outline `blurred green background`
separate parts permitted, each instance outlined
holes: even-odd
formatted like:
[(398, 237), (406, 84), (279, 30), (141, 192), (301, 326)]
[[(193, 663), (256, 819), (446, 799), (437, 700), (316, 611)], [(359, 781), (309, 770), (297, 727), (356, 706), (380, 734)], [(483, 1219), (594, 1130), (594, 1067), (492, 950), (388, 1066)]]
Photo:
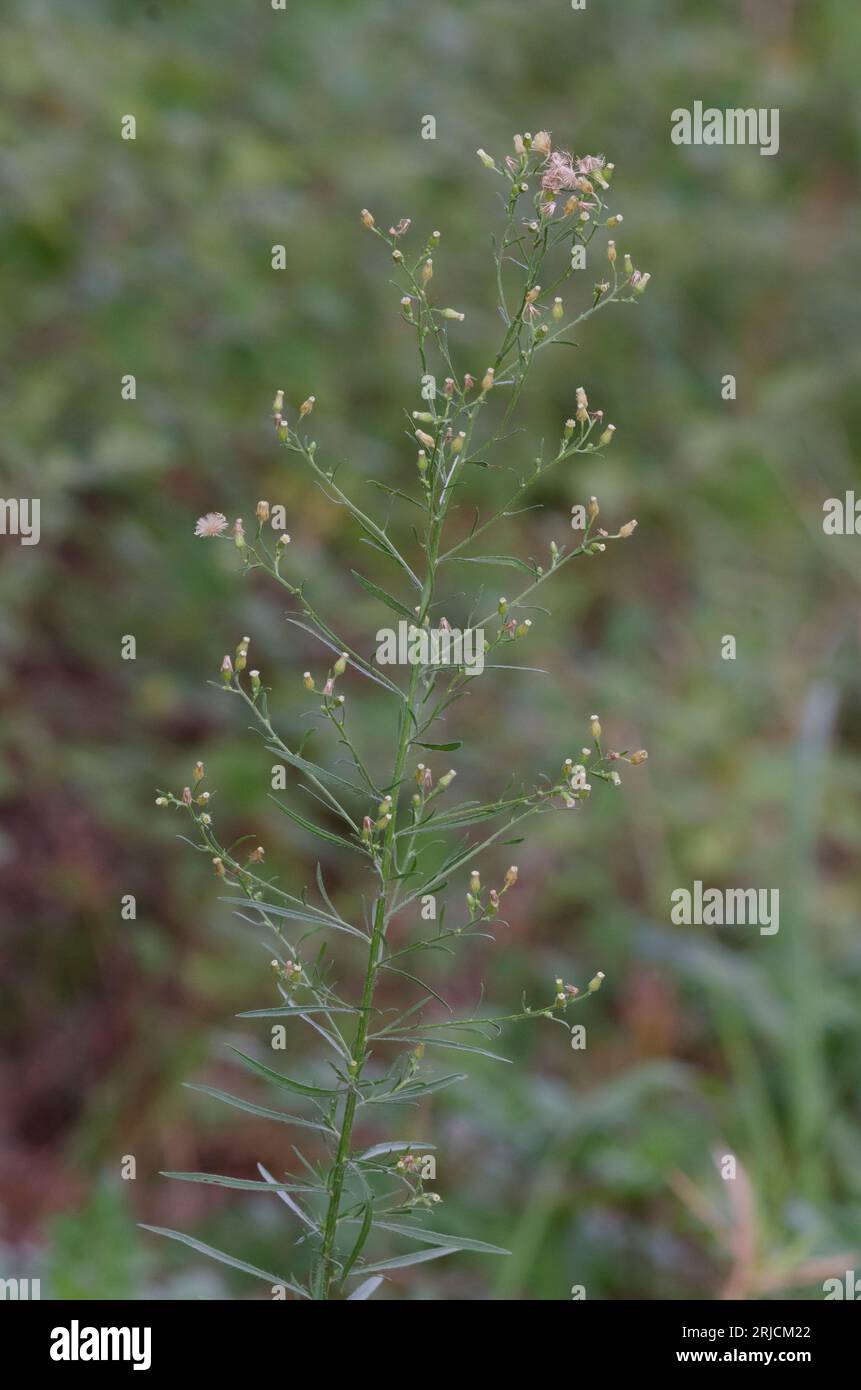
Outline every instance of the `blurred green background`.
[[(507, 1261), (462, 1254), (403, 1274), (377, 1297), (566, 1299), (576, 1283), (592, 1298), (822, 1297), (822, 1278), (861, 1265), (861, 1064), (859, 538), (822, 535), (822, 501), (858, 486), (860, 13), (856, 0), (592, 0), (578, 13), (563, 0), (357, 0), (186, 2), (12, 0), (5, 6), (0, 263), (4, 284), (2, 496), (42, 498), (41, 544), (0, 540), (0, 688), (3, 764), (0, 792), (0, 1184), (3, 1276), (41, 1276), (46, 1297), (269, 1297), (266, 1287), (138, 1230), (137, 1220), (178, 1227), (265, 1268), (290, 1269), (293, 1219), (279, 1201), (166, 1182), (161, 1167), (253, 1175), (256, 1160), (283, 1172), (293, 1138), (181, 1088), (184, 1079), (238, 1086), (223, 1044), (267, 1038), (232, 1015), (273, 1001), (259, 941), (221, 905), (206, 862), (177, 841), (178, 819), (154, 807), (155, 786), (180, 790), (198, 756), (207, 763), (223, 838), (252, 832), (289, 889), (312, 881), (317, 853), (267, 801), (270, 762), (236, 705), (205, 684), (245, 632), (285, 733), (304, 729), (300, 673), (320, 655), (284, 622), (284, 596), (237, 574), (233, 550), (193, 539), (195, 517), (212, 508), (250, 521), (258, 497), (287, 505), (293, 566), (358, 647), (369, 651), (378, 613), (349, 576), (351, 564), (373, 574), (373, 555), (271, 435), (271, 395), (316, 396), (315, 435), (364, 506), (377, 505), (368, 477), (401, 484), (413, 475), (400, 410), (418, 406), (418, 375), (383, 248), (358, 225), (363, 205), (384, 224), (413, 217), (412, 246), (437, 227), (436, 300), (468, 311), (453, 337), (461, 367), (481, 375), (496, 340), (489, 233), (499, 223), (494, 186), (473, 151), (508, 152), (513, 132), (548, 127), (560, 145), (613, 160), (619, 246), (654, 277), (642, 304), (596, 316), (571, 349), (541, 356), (503, 460), (516, 467), (570, 412), (578, 383), (618, 426), (611, 454), (542, 483), (534, 510), (491, 547), (539, 557), (565, 535), (570, 506), (596, 492), (613, 523), (639, 517), (636, 539), (548, 585), (527, 658), (551, 677), (485, 677), (455, 716), (464, 793), (495, 794), (509, 769), (529, 781), (578, 748), (594, 708), (615, 747), (648, 746), (651, 760), (579, 814), (540, 819), (517, 854), (521, 876), (499, 943), (464, 947), (445, 986), (454, 1004), (469, 1009), (482, 986), (499, 1012), (544, 998), (556, 973), (583, 983), (600, 967), (608, 980), (587, 1009), (588, 1051), (574, 1054), (553, 1027), (509, 1031), (502, 1047), (515, 1066), (470, 1065), (471, 1080), (368, 1132), (369, 1141), (405, 1128), (440, 1145), (437, 1226), (510, 1247)], [(780, 934), (670, 926), (669, 892), (692, 883), (780, 888)], [(671, 145), (670, 111), (693, 105), (780, 107), (780, 151)], [(370, 762), (389, 757), (391, 705), (357, 690), (350, 703)], [(361, 889), (336, 855), (323, 866), (339, 903), (356, 911)], [(358, 962), (337, 944), (341, 985), (353, 988)], [(713, 1155), (737, 1154), (741, 1176), (723, 1183)], [(137, 895), (137, 921), (121, 921), (120, 897)], [(123, 635), (137, 637), (137, 661), (120, 660)], [(476, 497), (486, 507), (496, 483), (477, 476)], [(737, 376), (737, 400), (720, 399), (724, 374)], [(720, 659), (723, 635), (737, 637), (737, 660)], [(136, 1181), (120, 1180), (123, 1155), (137, 1158)], [(123, 375), (135, 374), (137, 400), (121, 399)], [(138, 122), (135, 142), (119, 138), (125, 114)], [(269, 268), (277, 243), (286, 246), (286, 270)]]

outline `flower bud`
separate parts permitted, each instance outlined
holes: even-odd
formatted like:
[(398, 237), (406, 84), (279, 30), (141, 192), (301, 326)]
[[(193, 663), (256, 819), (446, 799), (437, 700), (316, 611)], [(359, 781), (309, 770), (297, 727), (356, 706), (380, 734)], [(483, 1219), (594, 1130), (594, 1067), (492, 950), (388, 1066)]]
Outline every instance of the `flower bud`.
[(233, 673), (233, 665), (230, 655), (225, 655), (222, 662), (221, 667), (222, 680), (226, 686), (230, 683)]
[(314, 680), (310, 672), (306, 671), (303, 675), (303, 683), (306, 689), (310, 691), (313, 691), (315, 687)]
[(237, 549), (243, 549), (246, 543), (245, 539), (243, 522), (241, 518), (237, 518), (234, 524), (233, 532), (234, 536), (234, 542)]
[(258, 502), (256, 509), (256, 516), (258, 523), (262, 525), (269, 520), (270, 512), (269, 501), (262, 500)]
[(587, 504), (587, 515), (590, 521), (594, 521), (599, 514), (599, 506), (596, 496), (591, 496)]
[(373, 229), (375, 226), (375, 219), (368, 209), (364, 208), (361, 212), (360, 216), (362, 224), (369, 229)]
[(216, 876), (221, 877), (225, 877), (225, 868), (223, 861), (220, 857), (216, 857), (211, 860)]
[(606, 974), (600, 970), (589, 983), (588, 988), (590, 993), (596, 992), (600, 988)]
[(629, 761), (634, 765), (638, 765), (647, 760), (648, 756), (648, 752), (644, 749), (641, 749), (631, 754)]
[(512, 865), (507, 871), (504, 880), (504, 887), (507, 889), (514, 885), (518, 879), (518, 868), (516, 865)]
[(435, 449), (435, 440), (427, 433), (421, 430), (415, 430), (415, 437), (420, 444), (432, 451)]
[(632, 535), (638, 524), (636, 519), (633, 519), (621, 527), (618, 533), (618, 537), (623, 538), (628, 538)]
[(596, 713), (590, 716), (590, 725), (592, 738), (596, 740), (601, 739), (602, 729), (599, 718)]
[(531, 145), (531, 150), (546, 157), (551, 153), (551, 138), (549, 132), (541, 130), (532, 138)]
[(348, 653), (343, 652), (333, 665), (333, 672), (335, 676), (341, 676), (345, 672), (348, 660)]
[(470, 876), (470, 884), (469, 882), (470, 893), (477, 896), (481, 890), (480, 876), (478, 870), (472, 869)]
[(634, 268), (630, 254), (626, 253), (624, 257), (624, 267), (625, 273), (629, 276), (633, 275)]
[(429, 283), (433, 276), (433, 263), (432, 258), (428, 258), (423, 265), (420, 276), (422, 285), (425, 286)]
[(452, 769), (439, 778), (438, 787), (443, 790), (447, 789), (456, 776), (456, 771)]
[(554, 299), (551, 313), (554, 320), (561, 320), (564, 315), (564, 306), (561, 297), (556, 296)]
[(476, 152), (481, 161), (486, 168), (494, 169), (496, 168), (495, 161), (480, 147)]
[(615, 241), (613, 240), (609, 240), (607, 246), (607, 258), (611, 265), (615, 263), (617, 255)]
[(284, 394), (284, 390), (277, 390), (273, 401), (272, 410), (274, 416), (279, 417), (281, 416), (283, 410)]
[(483, 393), (486, 394), (493, 388), (494, 382), (495, 372), (494, 368), (489, 367), (486, 372), (482, 380), (481, 387)]
[(205, 769), (202, 760), (195, 763), (193, 770), (193, 776), (194, 784), (196, 785), (205, 777)]
[(602, 446), (607, 446), (612, 442), (616, 429), (615, 425), (609, 424), (602, 433), (599, 439), (599, 444)]
[(465, 318), (465, 314), (452, 308), (446, 308), (441, 311), (442, 317), (449, 320), (454, 320), (462, 322)]
[(465, 441), (466, 436), (464, 431), (459, 431), (457, 436), (455, 436), (451, 443), (450, 449), (453, 454), (458, 454), (462, 451)]
[(313, 411), (316, 401), (315, 395), (310, 395), (302, 404), (300, 407), (300, 419), (305, 417)]

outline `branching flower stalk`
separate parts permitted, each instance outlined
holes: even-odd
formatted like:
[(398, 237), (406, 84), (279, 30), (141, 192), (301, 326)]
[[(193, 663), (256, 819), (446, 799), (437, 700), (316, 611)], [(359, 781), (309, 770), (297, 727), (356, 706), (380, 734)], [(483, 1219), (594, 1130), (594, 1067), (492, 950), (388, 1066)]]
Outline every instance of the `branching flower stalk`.
[[(610, 304), (637, 302), (649, 281), (608, 236), (602, 259), (604, 272), (576, 313), (567, 313), (559, 290), (581, 277), (587, 246), (623, 221), (606, 203), (613, 169), (601, 156), (571, 157), (541, 133), (514, 138), (514, 153), (499, 163), (480, 150), (479, 159), (501, 182), (505, 224), (493, 247), (501, 342), (490, 365), (474, 376), (454, 366), (449, 334), (465, 313), (434, 301), (439, 231), (408, 256), (408, 219), (384, 232), (366, 209), (360, 220), (386, 247), (394, 266), (402, 321), (415, 337), (427, 408), (406, 414), (406, 432), (416, 457), (411, 491), (377, 484), (391, 499), (421, 513), (421, 544), (409, 559), (392, 537), (389, 523), (368, 516), (342, 488), (306, 430), (316, 403), (309, 395), (291, 424), (279, 389), (272, 407), (277, 438), (288, 452), (297, 455), (330, 500), (350, 512), (366, 541), (392, 566), (397, 597), (353, 570), (357, 582), (407, 627), (416, 651), (403, 686), (372, 656), (354, 649), (316, 607), (305, 581), (296, 577), (289, 534), (273, 536), (270, 503), (258, 502), (253, 536), (217, 512), (200, 518), (195, 533), (235, 544), (244, 571), (262, 570), (290, 595), (297, 609), (287, 618), (330, 650), (325, 677), (305, 672), (301, 679), (349, 762), (349, 776), (309, 756), (306, 737), (296, 745), (274, 729), (261, 672), (248, 668), (250, 637), (244, 637), (222, 664), (219, 686), (253, 717), (267, 750), (301, 775), (300, 787), (324, 808), (311, 820), (285, 800), (277, 804), (303, 831), (362, 859), (374, 882), (371, 906), (363, 925), (345, 920), (332, 901), (317, 865), (318, 905), (282, 890), (264, 868), (264, 847), (221, 843), (216, 831), (202, 763), (181, 795), (160, 791), (157, 802), (190, 815), (194, 847), (208, 858), (241, 917), (270, 931), (277, 953), (271, 964), (279, 1003), (239, 1017), (304, 1020), (334, 1055), (331, 1085), (299, 1082), (237, 1051), (240, 1061), (265, 1081), (307, 1102), (315, 1117), (286, 1115), (210, 1088), (198, 1088), (230, 1105), (319, 1133), (327, 1145), (328, 1163), (313, 1165), (299, 1153), (304, 1172), (279, 1182), (259, 1164), (261, 1180), (176, 1172), (174, 1178), (279, 1194), (301, 1226), (298, 1240), (314, 1250), (308, 1283), (259, 1270), (177, 1232), (151, 1228), (277, 1285), (296, 1298), (369, 1297), (389, 1271), (461, 1250), (505, 1254), (497, 1246), (427, 1230), (417, 1218), (440, 1199), (424, 1188), (421, 1157), (432, 1144), (393, 1141), (358, 1150), (353, 1134), (358, 1116), (373, 1116), (375, 1106), (412, 1103), (463, 1078), (460, 1074), (422, 1076), (428, 1047), (495, 1056), (481, 1045), (511, 1023), (539, 1018), (565, 1026), (566, 1011), (601, 987), (600, 970), (583, 991), (557, 977), (548, 1001), (492, 1017), (426, 1019), (427, 1008), (446, 1000), (407, 968), (425, 952), (449, 952), (459, 938), (489, 937), (519, 873), (513, 864), (497, 887), (485, 888), (478, 865), (485, 850), (511, 842), (511, 831), (536, 814), (582, 806), (596, 782), (619, 785), (619, 764), (641, 764), (647, 753), (605, 751), (599, 718), (589, 717), (589, 743), (531, 788), (510, 786), (490, 801), (448, 804), (457, 769), (433, 773), (430, 758), (460, 748), (458, 741), (433, 742), (434, 729), (486, 668), (504, 671), (509, 650), (529, 639), (531, 596), (573, 560), (599, 556), (610, 542), (631, 537), (635, 520), (610, 533), (599, 526), (596, 498), (581, 507), (583, 539), (568, 546), (552, 543), (547, 563), (475, 552), (476, 542), (499, 523), (529, 509), (520, 505), (539, 477), (578, 455), (601, 455), (615, 434), (579, 386), (550, 458), (539, 451), (503, 507), (456, 539), (448, 534), (469, 470), (510, 437), (509, 425), (537, 355), (551, 345), (572, 345), (571, 331)], [(528, 579), (513, 598), (502, 597), (480, 618), (477, 598), (466, 630), (481, 638), (483, 661), (446, 664), (424, 657), (419, 639), (449, 635), (445, 616), (432, 628), (432, 614), (444, 606), (444, 579), (452, 564), (489, 563), (512, 567)], [(382, 775), (368, 766), (349, 727), (344, 687), (355, 677), (371, 680), (398, 711), (392, 766)], [(464, 919), (448, 927), (444, 906), (433, 930), (392, 951), (387, 928), (415, 900), (439, 893), (461, 872), (468, 876)], [(302, 957), (313, 937), (330, 931), (357, 939), (366, 958), (359, 1001), (343, 998), (332, 979), (327, 950)], [(415, 1003), (387, 1023), (374, 1002), (383, 972), (403, 977), (422, 992)], [(421, 1249), (388, 1260), (368, 1259), (365, 1245), (375, 1230), (418, 1239)], [(490, 404), (503, 398), (490, 428), (479, 428)], [(377, 1061), (389, 1044), (400, 1049), (391, 1065)], [(440, 856), (440, 836), (452, 846)], [(463, 834), (482, 825), (472, 842)]]

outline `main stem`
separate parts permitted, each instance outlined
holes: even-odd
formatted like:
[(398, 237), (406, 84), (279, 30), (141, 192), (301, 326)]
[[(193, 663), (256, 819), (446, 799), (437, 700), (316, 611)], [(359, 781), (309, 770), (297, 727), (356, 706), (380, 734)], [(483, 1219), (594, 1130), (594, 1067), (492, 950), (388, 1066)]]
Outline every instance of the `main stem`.
[[(420, 668), (414, 663), (410, 669), (410, 677), (400, 730), (392, 780), (392, 795), (395, 801), (395, 811), (386, 828), (380, 866), (380, 887), (375, 904), (373, 924), (361, 1002), (361, 1010), (353, 1047), (353, 1081), (345, 1102), (337, 1151), (331, 1179), (329, 1200), (324, 1225), (316, 1294), (319, 1299), (328, 1299), (335, 1274), (334, 1250), (340, 1206), (351, 1149), (352, 1133), (359, 1096), (358, 1084), (367, 1058), (367, 1040), (376, 974), (385, 936), (390, 876), (394, 851), (398, 791), (411, 739), (414, 708)], [(430, 524), (427, 551), (428, 562), (418, 620), (420, 626), (431, 602), (442, 522), (440, 518)]]

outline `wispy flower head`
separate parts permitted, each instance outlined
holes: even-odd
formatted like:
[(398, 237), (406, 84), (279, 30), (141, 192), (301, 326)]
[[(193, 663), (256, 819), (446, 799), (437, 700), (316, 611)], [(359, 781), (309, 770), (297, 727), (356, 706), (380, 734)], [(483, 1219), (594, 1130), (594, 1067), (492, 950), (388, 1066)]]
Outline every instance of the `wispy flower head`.
[(216, 512), (210, 512), (199, 518), (196, 523), (194, 534), (199, 537), (211, 537), (221, 535), (228, 525), (227, 519), (223, 514)]
[(543, 190), (554, 193), (564, 190), (569, 190), (577, 187), (578, 174), (570, 154), (562, 150), (557, 150), (549, 154), (545, 162), (541, 185)]

